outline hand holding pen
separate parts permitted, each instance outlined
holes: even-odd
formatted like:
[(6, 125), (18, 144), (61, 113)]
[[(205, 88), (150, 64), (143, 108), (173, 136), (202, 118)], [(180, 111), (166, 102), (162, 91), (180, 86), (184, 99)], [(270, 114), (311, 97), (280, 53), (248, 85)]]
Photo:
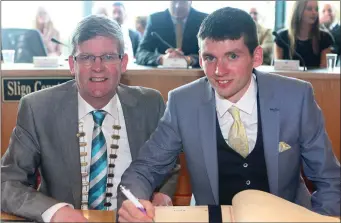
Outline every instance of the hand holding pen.
[(120, 185), (120, 189), (122, 193), (126, 196), (128, 200), (127, 200), (122, 203), (122, 207), (118, 210), (119, 218), (119, 222), (154, 222), (153, 219), (155, 214), (155, 210), (151, 202), (147, 200), (138, 200), (130, 191), (130, 190), (125, 188), (124, 186)]

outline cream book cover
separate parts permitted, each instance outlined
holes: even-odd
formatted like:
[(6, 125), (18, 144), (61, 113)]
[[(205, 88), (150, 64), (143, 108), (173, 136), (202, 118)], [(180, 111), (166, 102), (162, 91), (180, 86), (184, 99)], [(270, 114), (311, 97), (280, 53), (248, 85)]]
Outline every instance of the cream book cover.
[[(338, 218), (321, 215), (311, 211), (303, 207), (266, 192), (255, 190), (245, 190), (235, 195), (232, 201), (232, 206), (221, 206), (222, 218), (223, 222), (341, 222)], [(156, 207), (154, 222), (209, 222), (208, 210), (208, 206), (181, 206), (163, 207)]]

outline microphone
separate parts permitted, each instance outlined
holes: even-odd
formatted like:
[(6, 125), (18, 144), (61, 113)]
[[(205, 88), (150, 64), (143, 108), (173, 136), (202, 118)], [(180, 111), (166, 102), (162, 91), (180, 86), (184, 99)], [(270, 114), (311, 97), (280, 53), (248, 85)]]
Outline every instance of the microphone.
[(50, 40), (55, 43), (61, 45), (68, 47), (67, 45), (52, 37)]
[[(290, 52), (290, 45), (283, 40), (278, 34), (276, 31), (273, 31), (272, 34), (273, 35), (283, 43), (288, 49)], [(294, 53), (300, 60), (301, 61), (302, 61), (304, 71), (308, 70), (307, 69), (306, 64), (305, 66), (305, 62), (302, 56), (294, 49)]]
[[(156, 32), (151, 32), (151, 34), (152, 36), (157, 38), (158, 39), (169, 48), (176, 49), (166, 41)], [(176, 53), (181, 56), (183, 56), (185, 55), (181, 52), (177, 50), (175, 50)]]
[(151, 34), (152, 36), (157, 38), (158, 39), (169, 48), (175, 48), (166, 41), (156, 32), (151, 32)]

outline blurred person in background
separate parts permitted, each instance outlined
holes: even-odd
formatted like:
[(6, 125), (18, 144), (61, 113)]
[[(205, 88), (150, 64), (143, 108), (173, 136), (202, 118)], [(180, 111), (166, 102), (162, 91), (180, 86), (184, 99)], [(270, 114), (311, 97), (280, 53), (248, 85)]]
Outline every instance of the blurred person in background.
[(340, 54), (341, 42), (341, 38), (340, 21), (337, 20), (336, 15), (336, 10), (335, 6), (334, 6), (329, 3), (325, 3), (323, 7), (322, 12), (321, 10), (320, 21), (321, 27), (326, 29), (327, 30), (333, 35), (335, 43), (333, 47), (333, 52), (338, 54), (339, 56)]
[[(300, 66), (306, 65), (307, 68), (318, 67), (326, 68), (326, 54), (331, 52), (332, 45), (334, 44), (333, 37), (327, 32), (320, 29), (319, 21), (318, 6), (317, 1), (313, 1), (301, 0), (294, 3), (290, 24), (288, 29), (283, 29), (278, 32), (279, 38), (275, 38), (275, 59), (287, 59), (300, 60)], [(303, 63), (296, 54), (295, 51), (303, 57)], [(286, 44), (290, 46), (289, 48)]]
[[(150, 15), (147, 21), (146, 31), (137, 51), (136, 58), (136, 63), (143, 65), (155, 66), (162, 65), (164, 60), (168, 58), (175, 58), (177, 57), (184, 58), (189, 66), (195, 67), (199, 67), (198, 50), (198, 42), (196, 37), (201, 23), (207, 15), (192, 8), (191, 6), (192, 2), (184, 0), (182, 1), (170, 1), (169, 8), (164, 11), (155, 13)], [(155, 36), (152, 35), (153, 32), (157, 33), (158, 35), (173, 47), (171, 48), (165, 44)]]
[(47, 50), (49, 56), (60, 56), (61, 54), (61, 46), (51, 41), (51, 38), (56, 38), (54, 39), (60, 40), (60, 36), (59, 31), (55, 29), (50, 17), (48, 13), (45, 8), (41, 7), (39, 7), (35, 18), (35, 29), (39, 30), (42, 35), (42, 38), (45, 46)]
[(107, 17), (109, 16), (108, 11), (106, 8), (107, 7), (101, 6), (94, 8), (93, 13), (93, 14), (98, 15), (106, 16)]
[(126, 10), (124, 4), (121, 2), (114, 2), (112, 6), (112, 18), (117, 21), (117, 22), (121, 27), (123, 34), (124, 37), (125, 51), (131, 59), (135, 57), (138, 46), (140, 41), (140, 37), (139, 33), (126, 27), (125, 24), (124, 24), (127, 18)]
[(257, 34), (259, 39), (259, 43), (263, 49), (263, 64), (266, 65), (271, 65), (272, 60), (273, 44), (272, 32), (271, 29), (266, 28), (259, 23), (259, 14), (257, 8), (253, 7), (251, 9), (250, 7), (249, 13), (250, 15), (256, 23), (257, 27)]
[(139, 33), (141, 37), (143, 36), (146, 28), (147, 18), (147, 16), (137, 16), (135, 20), (135, 27), (136, 29)]

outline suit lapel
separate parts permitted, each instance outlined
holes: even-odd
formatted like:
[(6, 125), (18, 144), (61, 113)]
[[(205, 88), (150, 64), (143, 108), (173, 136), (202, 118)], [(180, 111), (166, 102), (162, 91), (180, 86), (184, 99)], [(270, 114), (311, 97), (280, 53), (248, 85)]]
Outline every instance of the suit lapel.
[(258, 88), (261, 118), (263, 137), (264, 154), (267, 168), (267, 172), (270, 191), (273, 195), (278, 195), (278, 184), (279, 180), (278, 171), (278, 156), (279, 128), (279, 109), (276, 101), (274, 97), (274, 93), (272, 89), (272, 83), (268, 82), (267, 74), (262, 73), (255, 70), (254, 71), (257, 77), (257, 84)]
[(201, 142), (207, 174), (209, 179), (214, 199), (216, 204), (220, 203), (219, 202), (218, 185), (218, 166), (217, 153), (216, 130), (216, 112), (215, 107), (214, 92), (211, 87), (206, 78), (206, 83), (203, 100), (203, 102), (199, 111), (199, 116), (198, 118)]
[(170, 13), (168, 9), (167, 8), (165, 15), (166, 19), (165, 20), (165, 24), (163, 26), (163, 30), (167, 30), (165, 32), (169, 33), (168, 29), (169, 30), (173, 31), (169, 34), (171, 35), (166, 35), (164, 39), (165, 39), (169, 40), (167, 41), (171, 46), (176, 47), (176, 33), (174, 24)]
[(193, 8), (190, 8), (190, 11), (188, 16), (187, 19), (186, 23), (184, 24), (185, 26), (183, 34), (182, 44), (182, 48), (184, 48), (186, 46), (183, 44), (188, 43), (194, 41), (192, 40), (193, 36), (193, 32), (195, 32), (195, 36), (198, 31), (197, 32), (197, 27), (193, 26), (193, 24), (196, 24), (196, 20), (198, 19), (197, 15), (198, 16), (195, 12)]
[(136, 131), (138, 127), (135, 123), (139, 123), (139, 119), (144, 116), (141, 114), (141, 110), (135, 108), (137, 105), (137, 100), (134, 96), (129, 93), (128, 88), (123, 87), (119, 84), (117, 91), (118, 96), (120, 100), (124, 117), (126, 128), (130, 151), (132, 158), (132, 160), (135, 160), (138, 154), (139, 149), (139, 145), (137, 140), (134, 136), (138, 137), (137, 132), (139, 131)]
[(78, 139), (76, 135), (78, 131), (78, 111), (77, 88), (75, 82), (68, 91), (67, 90), (61, 100), (65, 102), (60, 113), (60, 117), (55, 118), (60, 121), (57, 122), (57, 128), (60, 132), (59, 131), (60, 141), (60, 147), (61, 147), (65, 165), (66, 165), (68, 175), (67, 176), (69, 181), (72, 186), (72, 192), (75, 203), (74, 202), (75, 208), (80, 208), (81, 194), (82, 189), (81, 184), (81, 173), (79, 150), (79, 143)]

